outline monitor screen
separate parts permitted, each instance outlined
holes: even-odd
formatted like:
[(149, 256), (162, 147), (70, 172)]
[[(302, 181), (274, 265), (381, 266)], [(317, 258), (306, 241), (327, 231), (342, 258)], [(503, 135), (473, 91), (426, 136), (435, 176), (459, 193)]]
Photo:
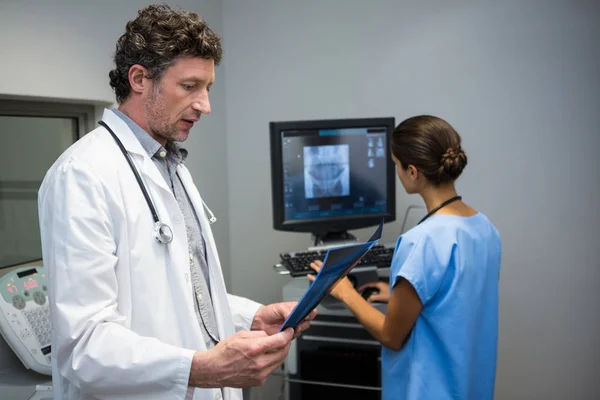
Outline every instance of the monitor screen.
[(394, 118), (372, 118), (366, 119), (278, 122), (271, 122), (272, 181), (274, 228), (280, 230), (292, 230), (310, 232), (340, 231), (376, 225), (383, 219), (390, 221), (395, 220), (395, 190), (394, 167), (389, 150), (389, 139), (394, 126)]

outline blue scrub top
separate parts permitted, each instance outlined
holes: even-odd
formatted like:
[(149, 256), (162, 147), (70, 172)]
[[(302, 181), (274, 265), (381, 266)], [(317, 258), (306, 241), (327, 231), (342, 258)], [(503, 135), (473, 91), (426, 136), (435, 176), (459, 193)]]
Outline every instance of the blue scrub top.
[(493, 399), (497, 356), (498, 322), (498, 288), (501, 258), (501, 246), (499, 233), (485, 215), (479, 213), (470, 217), (447, 215), (435, 215), (401, 236), (397, 242), (390, 273), (390, 289), (403, 277), (412, 284), (424, 306), (411, 333), (402, 349), (398, 352), (382, 347), (382, 388), (384, 400), (468, 399), (477, 400)]

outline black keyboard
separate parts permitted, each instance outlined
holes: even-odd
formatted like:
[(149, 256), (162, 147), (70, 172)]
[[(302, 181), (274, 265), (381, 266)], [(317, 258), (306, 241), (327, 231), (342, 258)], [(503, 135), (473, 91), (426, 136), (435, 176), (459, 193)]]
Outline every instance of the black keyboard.
[[(316, 260), (323, 260), (327, 250), (319, 251), (293, 252), (280, 254), (282, 266), (286, 268), (292, 277), (297, 277), (304, 276), (315, 271), (310, 268), (310, 263)], [(389, 247), (382, 245), (376, 245), (360, 260), (356, 267), (374, 266), (378, 268), (385, 268), (390, 267), (394, 250), (394, 247)]]

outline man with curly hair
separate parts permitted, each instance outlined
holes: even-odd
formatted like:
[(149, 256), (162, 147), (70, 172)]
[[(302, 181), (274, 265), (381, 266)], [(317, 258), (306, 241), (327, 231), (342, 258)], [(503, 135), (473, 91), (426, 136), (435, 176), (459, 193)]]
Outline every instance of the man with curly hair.
[(52, 353), (54, 393), (55, 399), (242, 399), (241, 388), (263, 384), (267, 376), (280, 365), (289, 351), (291, 340), (310, 325), (308, 320), (293, 330), (277, 331), (296, 303), (279, 303), (266, 306), (227, 293), (209, 221), (212, 220), (184, 164), (188, 152), (180, 146), (203, 114), (210, 114), (209, 90), (215, 79), (215, 69), (222, 57), (221, 40), (197, 14), (154, 4), (140, 11), (118, 40), (114, 59), (116, 66), (109, 75), (119, 108), (105, 111), (100, 126), (71, 146), (48, 171), (39, 193), (39, 210), (44, 262), (49, 274), (49, 296), (53, 328)]

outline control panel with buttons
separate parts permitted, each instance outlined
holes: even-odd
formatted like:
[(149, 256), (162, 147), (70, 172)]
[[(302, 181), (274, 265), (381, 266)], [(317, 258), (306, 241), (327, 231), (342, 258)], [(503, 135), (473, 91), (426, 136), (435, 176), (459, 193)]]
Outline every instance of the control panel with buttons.
[(34, 266), (14, 269), (0, 278), (0, 333), (11, 348), (27, 368), (43, 374), (51, 375), (51, 339), (52, 331), (47, 296), (46, 275), (43, 267)]

